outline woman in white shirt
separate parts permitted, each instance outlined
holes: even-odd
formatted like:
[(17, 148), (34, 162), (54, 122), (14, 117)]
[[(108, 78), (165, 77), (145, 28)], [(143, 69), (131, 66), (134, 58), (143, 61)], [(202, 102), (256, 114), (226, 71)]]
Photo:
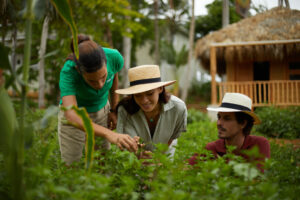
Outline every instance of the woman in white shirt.
[(116, 93), (128, 95), (120, 101), (117, 107), (118, 113), (117, 132), (129, 134), (132, 137), (136, 136), (140, 137), (145, 145), (145, 149), (149, 151), (154, 151), (154, 144), (161, 143), (169, 145), (169, 153), (173, 154), (175, 150), (172, 146), (177, 143), (177, 139), (181, 133), (186, 131), (187, 117), (187, 111), (185, 103), (177, 97), (166, 92), (164, 87), (173, 84), (175, 81), (162, 82), (161, 80), (159, 67), (156, 65), (144, 65), (128, 69), (128, 73), (130, 84), (130, 88), (116, 90)]

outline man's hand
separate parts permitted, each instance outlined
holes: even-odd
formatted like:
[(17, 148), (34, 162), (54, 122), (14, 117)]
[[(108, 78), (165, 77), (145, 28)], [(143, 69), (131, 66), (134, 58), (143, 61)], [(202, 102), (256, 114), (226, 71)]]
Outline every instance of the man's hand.
[(110, 112), (108, 115), (108, 120), (107, 124), (108, 122), (108, 127), (110, 130), (114, 130), (116, 128), (117, 122), (117, 114), (114, 112)]
[(138, 149), (138, 146), (136, 141), (128, 135), (126, 134), (113, 133), (108, 135), (107, 140), (111, 143), (115, 144), (122, 150), (126, 149), (131, 152), (135, 152), (136, 153)]

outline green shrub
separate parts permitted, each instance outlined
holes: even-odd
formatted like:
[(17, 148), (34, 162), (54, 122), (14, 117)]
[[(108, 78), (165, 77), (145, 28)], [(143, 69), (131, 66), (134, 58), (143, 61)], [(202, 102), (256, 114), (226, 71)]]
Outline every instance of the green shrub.
[(255, 131), (259, 132), (259, 133), (270, 137), (281, 138), (286, 138), (291, 139), (300, 138), (300, 125), (299, 121), (300, 117), (300, 107), (279, 108), (273, 107), (262, 107), (264, 108), (259, 108), (255, 111), (261, 120), (263, 122), (255, 127)]
[(195, 109), (190, 109), (188, 110), (188, 114), (187, 123), (190, 124), (196, 122), (205, 121), (209, 121), (209, 118), (206, 113), (204, 113)]
[[(126, 151), (120, 151), (114, 144), (108, 152), (95, 151), (94, 163), (90, 173), (86, 173), (84, 158), (70, 167), (61, 162), (57, 134), (57, 117), (55, 116), (49, 119), (46, 128), (35, 130), (31, 146), (25, 150), (24, 179), (24, 185), (26, 185), (25, 199), (70, 199), (74, 200), (85, 199), (145, 199), (149, 200), (184, 199), (297, 199), (300, 192), (300, 150), (293, 150), (292, 146), (281, 147), (271, 142), (271, 157), (266, 164), (265, 174), (257, 174), (253, 171), (254, 167), (246, 163), (236, 156), (228, 155), (233, 162), (228, 163), (224, 157), (214, 160), (209, 159), (210, 153), (204, 148), (207, 143), (217, 139), (217, 130), (216, 123), (208, 120), (196, 111), (188, 112), (193, 116), (198, 116), (188, 124), (187, 131), (178, 138), (178, 144), (173, 161), (161, 152), (165, 151), (166, 145), (159, 145), (152, 160), (157, 165), (143, 166), (141, 160), (137, 159), (135, 155)], [(0, 152), (0, 199), (12, 199), (10, 187), (7, 180), (9, 177), (3, 166), (3, 157)], [(196, 167), (187, 166), (187, 161), (195, 152), (208, 155), (208, 160), (198, 163)], [(30, 120), (41, 116), (42, 111), (38, 110), (34, 112), (28, 111), (28, 116)], [(249, 169), (249, 173), (244, 173), (243, 168)]]
[(192, 97), (198, 97), (205, 102), (210, 102), (211, 96), (211, 82), (200, 83), (195, 81), (193, 81), (190, 89), (189, 90), (189, 100), (191, 96)]

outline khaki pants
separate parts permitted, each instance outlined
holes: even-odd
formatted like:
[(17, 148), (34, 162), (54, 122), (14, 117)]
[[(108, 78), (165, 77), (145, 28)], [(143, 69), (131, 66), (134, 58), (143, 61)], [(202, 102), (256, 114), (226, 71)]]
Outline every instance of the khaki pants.
[[(68, 165), (75, 161), (79, 161), (81, 159), (82, 155), (83, 148), (85, 144), (86, 138), (86, 133), (83, 131), (69, 124), (66, 124), (62, 122), (66, 120), (66, 119), (63, 111), (60, 111), (58, 115), (58, 136), (60, 148), (61, 156), (62, 160)], [(108, 102), (104, 108), (103, 108), (97, 112), (92, 113), (88, 113), (92, 121), (93, 122), (97, 124), (107, 128), (107, 123), (108, 115), (110, 107), (109, 102)], [(105, 139), (103, 139), (103, 142), (100, 148), (107, 150), (110, 149), (110, 143)]]

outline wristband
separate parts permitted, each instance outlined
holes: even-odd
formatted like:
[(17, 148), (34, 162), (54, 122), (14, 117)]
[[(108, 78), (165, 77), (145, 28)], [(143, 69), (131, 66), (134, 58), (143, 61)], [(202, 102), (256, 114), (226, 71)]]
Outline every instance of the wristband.
[(116, 113), (116, 111), (117, 110), (113, 109), (108, 110), (113, 113)]

